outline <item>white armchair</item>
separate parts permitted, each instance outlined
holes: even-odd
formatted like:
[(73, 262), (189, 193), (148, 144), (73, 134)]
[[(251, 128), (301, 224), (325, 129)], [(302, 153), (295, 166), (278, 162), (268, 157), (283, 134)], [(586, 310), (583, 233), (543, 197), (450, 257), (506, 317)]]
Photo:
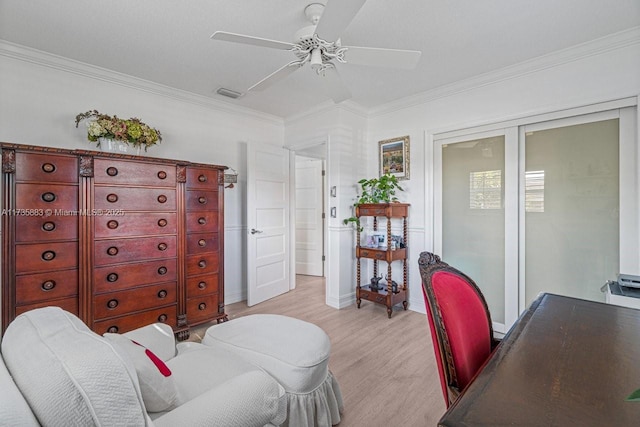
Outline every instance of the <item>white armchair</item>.
[[(78, 318), (56, 307), (48, 307), (21, 314), (8, 326), (1, 347), (4, 364), (0, 364), (0, 398), (0, 425), (12, 425), (81, 426), (97, 425), (104, 426), (251, 426), (280, 425), (286, 417), (286, 400), (283, 389), (274, 379), (257, 367), (233, 355), (193, 343), (176, 344), (171, 329), (163, 325), (151, 325), (120, 336), (101, 337), (91, 331)], [(160, 378), (151, 386), (154, 396), (144, 396), (145, 373), (140, 370), (143, 363), (151, 364), (167, 382)], [(167, 405), (162, 411), (152, 412), (147, 409), (147, 400), (158, 408)], [(164, 396), (155, 395), (164, 388), (170, 390)]]

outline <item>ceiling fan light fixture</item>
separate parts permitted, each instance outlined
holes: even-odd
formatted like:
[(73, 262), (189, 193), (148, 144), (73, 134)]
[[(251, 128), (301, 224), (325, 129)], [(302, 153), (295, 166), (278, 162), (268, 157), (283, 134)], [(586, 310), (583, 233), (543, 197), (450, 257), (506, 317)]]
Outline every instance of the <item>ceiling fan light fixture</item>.
[(221, 87), (216, 90), (217, 94), (234, 99), (236, 99), (242, 96), (244, 94), (243, 93), (232, 90), (225, 88)]
[(321, 50), (318, 48), (312, 50), (310, 60), (310, 64), (312, 69), (318, 71), (316, 70), (320, 69), (323, 65)]

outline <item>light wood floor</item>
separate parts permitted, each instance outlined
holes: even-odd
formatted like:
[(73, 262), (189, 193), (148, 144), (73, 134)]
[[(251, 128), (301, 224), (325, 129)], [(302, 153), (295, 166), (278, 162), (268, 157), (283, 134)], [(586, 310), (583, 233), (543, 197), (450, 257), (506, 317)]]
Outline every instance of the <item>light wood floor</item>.
[[(391, 320), (387, 318), (386, 307), (366, 301), (362, 302), (361, 309), (357, 309), (355, 305), (339, 310), (330, 307), (325, 304), (324, 278), (298, 275), (296, 289), (286, 294), (252, 307), (243, 302), (227, 305), (226, 310), (230, 319), (254, 313), (269, 313), (287, 315), (311, 322), (323, 328), (330, 338), (332, 347), (330, 362), (330, 368), (339, 382), (344, 400), (344, 410), (340, 427), (435, 426), (445, 410), (426, 317), (422, 314), (395, 307)], [(199, 339), (208, 324), (192, 331), (192, 339)]]

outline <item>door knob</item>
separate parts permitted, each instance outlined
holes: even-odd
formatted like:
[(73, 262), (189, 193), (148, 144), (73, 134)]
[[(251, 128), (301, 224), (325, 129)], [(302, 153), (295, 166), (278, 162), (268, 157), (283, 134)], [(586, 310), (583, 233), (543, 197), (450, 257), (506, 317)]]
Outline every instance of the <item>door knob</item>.
[(254, 234), (259, 234), (264, 232), (261, 230), (257, 230), (254, 228), (252, 228), (250, 232), (251, 232), (252, 236)]

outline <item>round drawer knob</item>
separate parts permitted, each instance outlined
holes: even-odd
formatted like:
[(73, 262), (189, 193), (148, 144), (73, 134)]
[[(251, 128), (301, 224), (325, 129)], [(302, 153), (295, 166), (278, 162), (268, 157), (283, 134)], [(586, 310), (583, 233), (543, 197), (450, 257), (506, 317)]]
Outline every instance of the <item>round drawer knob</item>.
[(157, 197), (157, 201), (160, 203), (166, 203), (167, 201), (167, 196), (165, 195), (160, 195)]
[(112, 326), (107, 329), (107, 332), (112, 333), (118, 333), (119, 329), (117, 326)]
[(159, 251), (165, 251), (168, 247), (168, 245), (166, 243), (162, 242), (163, 243), (159, 243), (157, 247)]
[(167, 173), (164, 171), (160, 171), (157, 173), (157, 177), (162, 180), (166, 179), (167, 177)]
[(54, 172), (56, 168), (55, 165), (54, 165), (50, 163), (46, 163), (42, 165), (42, 170), (46, 173), (50, 173)]
[(110, 167), (106, 169), (106, 171), (107, 175), (112, 176), (112, 177), (117, 175), (118, 173), (118, 169), (114, 167)]
[(49, 261), (53, 260), (56, 256), (56, 254), (54, 251), (50, 251), (50, 250), (42, 253), (42, 259), (45, 261)]
[(115, 309), (119, 304), (118, 300), (114, 299), (112, 299), (108, 301), (107, 306), (110, 309)]
[(207, 182), (207, 176), (202, 174), (198, 176), (198, 181), (201, 182)]
[(201, 310), (201, 311), (206, 309), (206, 303), (201, 303), (198, 305), (198, 309)]
[(198, 262), (198, 266), (201, 268), (207, 267), (206, 266), (206, 262), (205, 260), (201, 260)]
[(110, 229), (114, 229), (118, 228), (119, 225), (118, 221), (114, 220), (111, 220), (107, 222), (107, 227)]
[(114, 282), (118, 280), (118, 274), (116, 273), (111, 273), (107, 275), (107, 281), (110, 282)]
[(201, 204), (206, 204), (207, 202), (207, 201), (206, 197), (202, 196), (201, 196), (199, 197), (198, 198), (198, 202)]
[(165, 323), (167, 321), (168, 317), (166, 314), (162, 314), (158, 317), (158, 321), (162, 323)]
[(163, 267), (158, 268), (158, 274), (163, 275), (165, 275), (167, 273), (168, 269), (166, 267), (162, 266)]
[(198, 283), (198, 288), (202, 290), (204, 290), (206, 287), (206, 282), (202, 281)]
[(118, 197), (116, 194), (112, 193), (111, 193), (107, 195), (106, 200), (111, 203), (114, 203), (118, 201)]
[(198, 223), (201, 225), (203, 225), (207, 223), (207, 221), (205, 217), (199, 217), (198, 219)]
[(43, 230), (48, 232), (53, 231), (56, 227), (54, 222), (48, 221), (44, 223), (42, 227)]
[(107, 249), (107, 254), (111, 256), (113, 256), (117, 255), (119, 251), (117, 247), (113, 246)]
[(53, 280), (47, 280), (43, 282), (41, 286), (42, 290), (47, 291), (49, 291), (55, 288), (56, 284), (57, 283)]
[(201, 247), (205, 247), (206, 245), (207, 244), (205, 239), (199, 239), (198, 241), (198, 245)]
[(160, 290), (157, 295), (158, 297), (158, 298), (162, 299), (166, 298), (167, 294), (167, 291), (165, 290)]
[(41, 199), (45, 202), (49, 203), (54, 201), (56, 200), (56, 196), (54, 193), (50, 192), (46, 192), (42, 194)]
[(161, 227), (165, 227), (168, 223), (166, 219), (160, 219), (159, 221), (158, 219), (157, 225)]

